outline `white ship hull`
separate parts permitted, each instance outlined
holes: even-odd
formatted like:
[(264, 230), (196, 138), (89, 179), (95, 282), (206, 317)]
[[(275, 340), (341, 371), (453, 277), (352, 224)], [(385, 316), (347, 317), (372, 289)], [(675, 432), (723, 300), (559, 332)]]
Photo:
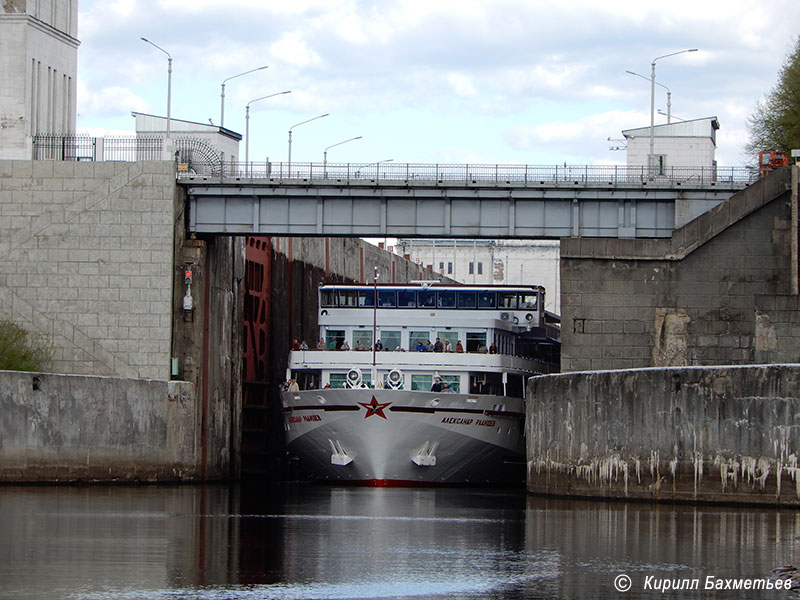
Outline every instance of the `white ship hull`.
[(514, 485), (524, 481), (524, 462), (525, 458), (523, 400), (519, 398), (380, 389), (326, 389), (282, 393), (288, 453), (297, 457), (303, 475), (312, 479), (333, 482), (372, 485), (431, 485), (435, 484), (476, 485)]

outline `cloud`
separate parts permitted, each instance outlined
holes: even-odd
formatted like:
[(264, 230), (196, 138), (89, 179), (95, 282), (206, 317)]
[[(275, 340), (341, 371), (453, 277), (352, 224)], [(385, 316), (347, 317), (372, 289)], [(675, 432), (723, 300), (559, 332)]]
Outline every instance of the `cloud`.
[(286, 63), (296, 66), (306, 66), (320, 63), (322, 58), (311, 48), (300, 32), (292, 32), (283, 36), (281, 39), (270, 45), (270, 51), (273, 55)]
[(126, 111), (129, 116), (132, 111), (141, 112), (147, 112), (152, 109), (149, 104), (126, 87), (113, 86), (90, 92), (84, 83), (79, 81), (77, 89), (78, 115), (91, 115), (101, 117), (117, 113), (121, 108)]
[(510, 146), (519, 151), (532, 150), (541, 150), (574, 148), (575, 142), (579, 143), (583, 140), (591, 140), (595, 145), (599, 142), (606, 147), (608, 138), (620, 138), (622, 130), (631, 128), (631, 124), (644, 123), (649, 119), (649, 115), (634, 111), (610, 111), (605, 113), (589, 115), (585, 117), (567, 121), (553, 121), (533, 126), (518, 126), (507, 131), (504, 136)]
[(477, 92), (470, 78), (464, 74), (456, 73), (451, 73), (447, 75), (447, 80), (452, 90), (457, 96), (466, 97), (473, 97), (477, 95)]
[[(419, 147), (405, 146), (403, 152), (437, 157), (447, 155), (513, 156), (521, 152), (569, 153), (578, 160), (594, 160), (622, 130), (649, 122), (649, 84), (624, 73), (628, 69), (648, 76), (651, 59), (683, 48), (698, 47), (700, 51), (658, 61), (657, 78), (672, 90), (673, 113), (686, 119), (717, 115), (724, 130), (737, 135), (720, 136), (720, 143), (738, 143), (747, 113), (774, 84), (800, 17), (800, 4), (794, 0), (775, 0), (768, 10), (744, 0), (730, 0), (722, 11), (717, 4), (676, 0), (669, 6), (632, 0), (572, 0), (567, 3), (547, 3), (524, 0), (293, 0), (229, 0), (221, 11), (218, 0), (152, 0), (80, 0), (79, 64), (81, 122), (95, 115), (130, 122), (130, 110), (159, 111), (167, 88), (164, 56), (138, 39), (145, 35), (174, 56), (173, 115), (202, 122), (219, 113), (220, 82), (230, 76), (266, 63), (270, 69), (231, 81), (226, 89), (226, 126), (243, 129), (244, 104), (253, 98), (290, 88), (293, 94), (258, 105), (259, 122), (269, 117), (278, 129), (318, 113), (331, 112), (330, 122), (304, 132), (304, 139), (322, 148), (331, 142), (311, 139), (314, 134), (339, 139), (367, 134), (378, 157), (394, 156), (397, 137), (428, 122), (431, 133)], [(666, 109), (663, 90), (657, 91), (656, 108)], [(275, 154), (274, 148), (263, 148), (261, 154)], [(721, 156), (736, 154), (720, 148)]]

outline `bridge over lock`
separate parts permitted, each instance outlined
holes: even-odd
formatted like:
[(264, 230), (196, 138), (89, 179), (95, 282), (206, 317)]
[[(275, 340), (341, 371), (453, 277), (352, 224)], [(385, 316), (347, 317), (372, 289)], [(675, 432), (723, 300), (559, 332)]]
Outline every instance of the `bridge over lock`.
[(179, 168), (178, 182), (187, 192), (189, 204), (189, 228), (190, 232), (243, 235), (381, 237), (526, 238), (595, 237), (634, 238), (668, 237), (678, 228), (750, 184), (755, 176), (749, 168), (669, 168), (659, 172), (641, 167), (609, 166), (569, 166), (404, 164), (384, 161), (370, 164), (280, 163), (218, 164), (213, 171), (199, 173)]

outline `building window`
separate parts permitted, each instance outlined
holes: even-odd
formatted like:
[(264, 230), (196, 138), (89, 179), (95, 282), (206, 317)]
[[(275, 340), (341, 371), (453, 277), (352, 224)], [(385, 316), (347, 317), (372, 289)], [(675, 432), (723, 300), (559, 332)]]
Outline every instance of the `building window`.
[(448, 275), (451, 275), (453, 272), (453, 264), (452, 262), (448, 262), (448, 266), (447, 269)]
[(439, 268), (440, 272), (443, 272), (444, 270), (444, 262), (440, 262), (439, 264)]
[(478, 262), (477, 265), (477, 270), (478, 274), (482, 274), (483, 269), (482, 268), (482, 262)]
[(653, 154), (652, 157), (652, 167), (656, 175), (665, 175), (666, 167), (666, 161), (667, 157), (663, 154)]
[(468, 274), (470, 274), (470, 275), (474, 274), (474, 264), (473, 262), (469, 262), (468, 265)]

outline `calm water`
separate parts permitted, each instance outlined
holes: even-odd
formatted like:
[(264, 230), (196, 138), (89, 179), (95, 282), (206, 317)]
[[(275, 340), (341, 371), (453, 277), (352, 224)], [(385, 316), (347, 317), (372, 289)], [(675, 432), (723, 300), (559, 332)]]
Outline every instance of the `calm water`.
[[(376, 489), (324, 487), (300, 485), (267, 489), (214, 486), (144, 487), (0, 487), (0, 597), (9, 599), (230, 600), (282, 599), (461, 598), (798, 598), (795, 592), (703, 591), (706, 578), (766, 578), (775, 566), (800, 563), (800, 515), (790, 510), (721, 508), (554, 500), (476, 489)], [(700, 589), (668, 593), (643, 589), (647, 578), (700, 581)], [(619, 593), (613, 583), (622, 573), (630, 577), (631, 591)]]

